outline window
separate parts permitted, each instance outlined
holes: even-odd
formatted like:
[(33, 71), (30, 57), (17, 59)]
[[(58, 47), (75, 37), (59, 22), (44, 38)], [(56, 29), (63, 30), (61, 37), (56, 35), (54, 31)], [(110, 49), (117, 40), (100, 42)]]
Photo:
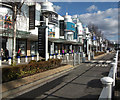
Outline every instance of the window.
[(27, 45), (26, 44), (26, 40), (17, 40), (16, 43), (17, 41), (16, 45), (16, 49), (17, 51), (15, 52), (18, 52), (19, 48), (21, 49), (21, 56), (25, 56), (26, 54)]
[(59, 22), (60, 30), (60, 36), (64, 36), (64, 20), (60, 20)]
[(33, 6), (29, 6), (29, 29), (35, 29), (35, 5), (31, 5)]
[(31, 41), (31, 55), (36, 55), (38, 51), (38, 42), (34, 41)]

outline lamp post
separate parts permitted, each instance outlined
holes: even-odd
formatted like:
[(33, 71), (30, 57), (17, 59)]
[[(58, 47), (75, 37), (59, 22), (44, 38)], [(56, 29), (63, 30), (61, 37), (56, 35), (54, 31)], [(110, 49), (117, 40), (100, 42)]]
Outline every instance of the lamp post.
[(46, 47), (45, 52), (45, 60), (47, 61), (49, 59), (48, 50), (48, 17), (46, 17), (46, 26), (45, 37), (46, 37), (45, 42), (46, 43), (45, 46)]

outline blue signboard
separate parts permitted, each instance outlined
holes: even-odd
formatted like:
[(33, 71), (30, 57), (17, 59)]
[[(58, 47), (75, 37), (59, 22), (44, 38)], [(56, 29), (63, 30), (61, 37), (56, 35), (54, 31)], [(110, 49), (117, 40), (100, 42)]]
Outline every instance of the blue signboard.
[(67, 22), (66, 25), (66, 30), (69, 31), (74, 31), (75, 33), (75, 24), (71, 22)]
[(74, 39), (77, 39), (78, 30), (76, 26), (74, 34)]

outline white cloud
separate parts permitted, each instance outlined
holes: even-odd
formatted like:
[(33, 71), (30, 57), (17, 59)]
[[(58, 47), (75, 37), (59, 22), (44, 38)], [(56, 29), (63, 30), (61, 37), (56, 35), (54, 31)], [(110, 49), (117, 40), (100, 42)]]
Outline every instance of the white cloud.
[(59, 12), (61, 8), (62, 7), (58, 6), (55, 5), (53, 6), (56, 12)]
[[(111, 8), (109, 9), (108, 9), (104, 11), (98, 11), (94, 13), (88, 13), (80, 15), (79, 16), (80, 20), (84, 23), (83, 24), (89, 25), (87, 24), (92, 23), (96, 25), (102, 30), (103, 34), (107, 37), (107, 35), (110, 40), (110, 36), (112, 40), (113, 39), (113, 35), (111, 35), (111, 33), (117, 35), (118, 33), (118, 9), (116, 8)], [(72, 16), (74, 17), (77, 15)], [(114, 39), (115, 41), (115, 38)]]
[(87, 11), (91, 12), (92, 11), (96, 11), (97, 10), (97, 6), (93, 5), (91, 5), (91, 6), (87, 8)]

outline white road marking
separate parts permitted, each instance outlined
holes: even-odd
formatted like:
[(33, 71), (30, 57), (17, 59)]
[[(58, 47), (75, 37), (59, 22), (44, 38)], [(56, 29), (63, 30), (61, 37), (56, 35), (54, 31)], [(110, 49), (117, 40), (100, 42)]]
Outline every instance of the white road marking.
[(104, 67), (104, 64), (102, 64), (102, 67)]
[(98, 62), (96, 60), (92, 60), (94, 61), (90, 61), (94, 63), (94, 62)]
[(100, 63), (105, 62), (102, 60), (100, 61), (98, 62)]
[(106, 63), (111, 63), (111, 61), (106, 61)]
[(101, 64), (98, 65), (101, 66)]
[(105, 67), (109, 66), (107, 65), (106, 63)]

